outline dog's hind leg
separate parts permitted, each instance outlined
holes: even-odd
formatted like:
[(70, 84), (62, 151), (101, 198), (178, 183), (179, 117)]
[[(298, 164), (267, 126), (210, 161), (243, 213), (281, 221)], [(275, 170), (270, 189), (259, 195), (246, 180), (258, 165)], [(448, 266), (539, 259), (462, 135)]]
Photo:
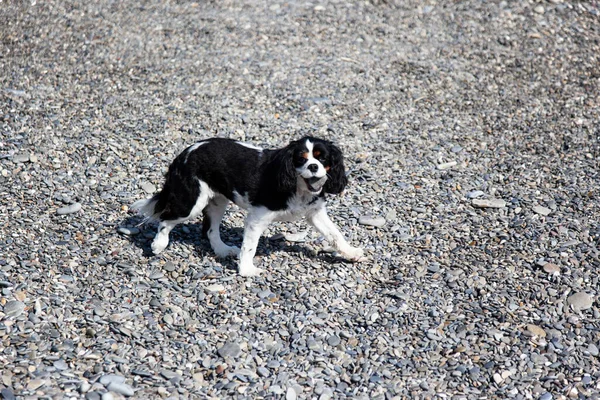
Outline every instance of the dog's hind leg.
[(204, 218), (203, 221), (203, 232), (208, 238), (212, 248), (216, 255), (223, 258), (232, 255), (238, 256), (241, 250), (236, 247), (225, 244), (222, 240), (220, 234), (219, 227), (229, 201), (226, 197), (219, 195), (211, 199), (209, 203), (203, 211)]
[(169, 244), (169, 233), (176, 225), (198, 216), (214, 196), (214, 193), (205, 182), (198, 180), (198, 186), (188, 187), (186, 193), (169, 191), (165, 192), (165, 189), (161, 192), (157, 207), (162, 210), (159, 215), (159, 224), (157, 233), (152, 243), (151, 247), (154, 254), (158, 254), (164, 250)]

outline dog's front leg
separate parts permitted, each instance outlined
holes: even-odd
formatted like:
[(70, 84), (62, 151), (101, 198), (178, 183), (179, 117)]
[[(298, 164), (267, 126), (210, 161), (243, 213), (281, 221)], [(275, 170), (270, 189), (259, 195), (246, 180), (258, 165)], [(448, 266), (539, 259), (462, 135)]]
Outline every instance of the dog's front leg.
[(352, 247), (346, 240), (336, 225), (331, 220), (327, 214), (325, 206), (323, 204), (313, 215), (308, 216), (308, 220), (344, 258), (353, 261), (360, 261), (364, 256), (364, 251), (360, 248)]
[(244, 236), (239, 259), (239, 275), (247, 277), (254, 276), (258, 276), (263, 270), (254, 266), (253, 261), (260, 237), (267, 228), (269, 224), (273, 219), (272, 212), (262, 208), (257, 210), (251, 210), (246, 218), (244, 232)]

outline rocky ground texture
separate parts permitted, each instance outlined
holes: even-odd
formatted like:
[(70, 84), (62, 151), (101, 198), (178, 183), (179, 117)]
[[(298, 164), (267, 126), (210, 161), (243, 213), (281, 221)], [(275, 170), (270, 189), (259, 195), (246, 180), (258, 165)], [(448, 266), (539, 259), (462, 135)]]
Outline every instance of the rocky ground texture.
[[(299, 398), (496, 398), (533, 399), (600, 398), (600, 344), (599, 261), (600, 4), (596, 1), (314, 1), (9, 1), (0, 4), (0, 398), (9, 399)], [(170, 161), (185, 147), (202, 138), (220, 135), (274, 148), (307, 133), (336, 141), (345, 152), (351, 185), (343, 195), (330, 198), (330, 213), (352, 244), (364, 247), (371, 260), (351, 265), (327, 252), (328, 244), (302, 222), (272, 225), (260, 244), (257, 261), (268, 273), (252, 280), (236, 276), (235, 261), (215, 259), (196, 222), (174, 229), (170, 247), (158, 257), (147, 255), (154, 228), (127, 211), (130, 204), (155, 192)], [(243, 212), (232, 206), (222, 227), (225, 241), (240, 245)]]

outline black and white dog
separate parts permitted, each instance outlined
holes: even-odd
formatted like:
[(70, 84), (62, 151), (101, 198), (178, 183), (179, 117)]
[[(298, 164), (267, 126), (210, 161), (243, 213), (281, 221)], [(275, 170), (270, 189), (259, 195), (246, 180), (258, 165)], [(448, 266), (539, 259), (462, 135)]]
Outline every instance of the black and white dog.
[[(327, 214), (325, 204), (325, 193), (337, 194), (343, 191), (347, 183), (342, 154), (339, 148), (328, 141), (306, 136), (280, 149), (263, 149), (229, 139), (215, 138), (201, 141), (185, 149), (171, 164), (166, 175), (166, 180), (161, 192), (151, 198), (135, 202), (130, 208), (159, 221), (158, 231), (151, 246), (153, 253), (158, 254), (166, 248), (169, 242), (169, 233), (177, 224), (203, 214), (203, 230), (217, 256), (239, 255), (239, 273), (243, 276), (255, 276), (263, 271), (253, 265), (253, 259), (261, 235), (272, 221), (291, 221), (304, 216), (346, 259), (357, 261), (363, 258), (363, 249), (351, 247)], [(221, 239), (219, 229), (221, 220), (230, 201), (247, 210), (242, 249), (226, 245)]]

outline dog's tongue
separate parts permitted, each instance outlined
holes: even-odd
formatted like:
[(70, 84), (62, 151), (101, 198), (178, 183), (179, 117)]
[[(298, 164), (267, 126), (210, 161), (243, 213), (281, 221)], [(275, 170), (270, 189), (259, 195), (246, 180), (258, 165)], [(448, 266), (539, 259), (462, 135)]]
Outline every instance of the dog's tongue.
[(317, 191), (322, 188), (322, 186), (325, 184), (326, 178), (325, 176), (320, 178), (314, 177), (306, 179), (305, 180), (309, 189), (313, 191)]

